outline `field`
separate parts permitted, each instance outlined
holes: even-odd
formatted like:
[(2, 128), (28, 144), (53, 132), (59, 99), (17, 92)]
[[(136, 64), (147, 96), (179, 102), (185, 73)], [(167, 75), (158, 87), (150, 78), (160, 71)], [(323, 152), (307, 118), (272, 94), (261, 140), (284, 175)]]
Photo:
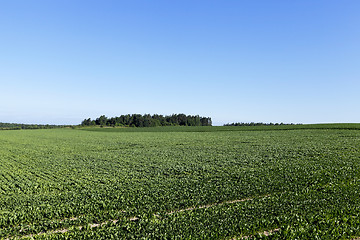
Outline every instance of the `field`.
[(360, 239), (360, 124), (336, 124), (332, 125), (307, 125), (251, 127), (177, 127), (143, 128), (97, 128), (0, 131), (0, 239), (30, 238), (39, 239)]

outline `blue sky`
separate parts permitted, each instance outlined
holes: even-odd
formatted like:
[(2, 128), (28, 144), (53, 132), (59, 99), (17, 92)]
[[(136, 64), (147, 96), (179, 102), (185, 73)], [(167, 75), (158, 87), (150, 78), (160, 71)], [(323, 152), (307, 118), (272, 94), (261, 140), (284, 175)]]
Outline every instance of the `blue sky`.
[(0, 1), (0, 122), (67, 124), (78, 124), (85, 118), (95, 118), (103, 114), (110, 117), (131, 113), (170, 114), (174, 113), (197, 114), (211, 117), (216, 125), (232, 122), (284, 122), (291, 123), (360, 122), (359, 104), (360, 100), (360, 0), (334, 1), (330, 0), (260, 1), (193, 1), (159, 1), (119, 1), (64, 0), (58, 1), (26, 0)]

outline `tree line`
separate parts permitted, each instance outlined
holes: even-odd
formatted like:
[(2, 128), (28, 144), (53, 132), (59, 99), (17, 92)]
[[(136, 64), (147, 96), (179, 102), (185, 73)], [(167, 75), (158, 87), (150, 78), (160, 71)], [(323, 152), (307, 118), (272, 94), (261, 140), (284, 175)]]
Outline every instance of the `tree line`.
[(270, 123), (256, 122), (258, 123), (252, 122), (248, 123), (240, 122), (234, 122), (236, 123), (232, 123), (224, 124), (224, 126), (269, 126), (286, 125), (298, 125), (300, 124), (288, 123)]
[(81, 126), (109, 126), (116, 127), (114, 126), (137, 127), (145, 127), (168, 126), (212, 126), (212, 121), (210, 117), (202, 117), (197, 115), (174, 114), (166, 116), (156, 114), (152, 115), (148, 114), (140, 115), (142, 114), (129, 114), (116, 117), (107, 118), (104, 114), (94, 120), (90, 118), (82, 120)]
[(0, 130), (12, 130), (31, 129), (46, 129), (59, 128), (70, 127), (70, 125), (53, 125), (45, 124), (47, 125), (35, 124), (27, 124), (9, 123), (4, 123), (0, 122)]

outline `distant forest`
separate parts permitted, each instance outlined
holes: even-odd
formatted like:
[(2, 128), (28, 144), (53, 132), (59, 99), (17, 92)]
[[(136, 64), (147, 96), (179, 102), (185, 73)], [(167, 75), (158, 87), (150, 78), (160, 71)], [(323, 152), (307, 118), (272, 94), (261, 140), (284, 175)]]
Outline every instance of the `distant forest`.
[(123, 115), (117, 117), (106, 118), (105, 114), (94, 120), (89, 118), (82, 121), (81, 126), (111, 126), (142, 127), (170, 126), (212, 126), (212, 121), (210, 117), (201, 117), (197, 115), (173, 114), (169, 116), (165, 116), (156, 114), (152, 115), (148, 114), (140, 115), (142, 114), (129, 114)]
[(240, 122), (235, 122), (237, 123), (232, 123), (224, 124), (224, 126), (266, 126), (283, 125), (298, 125), (300, 124), (289, 123), (291, 124), (285, 123), (268, 123), (256, 122), (258, 123), (252, 122), (248, 123)]
[(45, 129), (58, 128), (69, 127), (69, 125), (49, 125), (29, 124), (8, 123), (1, 123), (0, 121), (0, 130), (12, 130), (29, 129)]

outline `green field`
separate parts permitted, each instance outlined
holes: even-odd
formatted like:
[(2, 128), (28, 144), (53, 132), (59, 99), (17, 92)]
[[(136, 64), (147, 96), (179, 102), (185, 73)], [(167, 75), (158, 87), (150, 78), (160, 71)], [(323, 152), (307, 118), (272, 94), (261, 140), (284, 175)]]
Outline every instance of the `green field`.
[(299, 125), (247, 127), (168, 127), (146, 128), (91, 128), (0, 131), (0, 239), (28, 238), (43, 239), (243, 239), (355, 239), (360, 237), (360, 124), (332, 124), (328, 125)]

